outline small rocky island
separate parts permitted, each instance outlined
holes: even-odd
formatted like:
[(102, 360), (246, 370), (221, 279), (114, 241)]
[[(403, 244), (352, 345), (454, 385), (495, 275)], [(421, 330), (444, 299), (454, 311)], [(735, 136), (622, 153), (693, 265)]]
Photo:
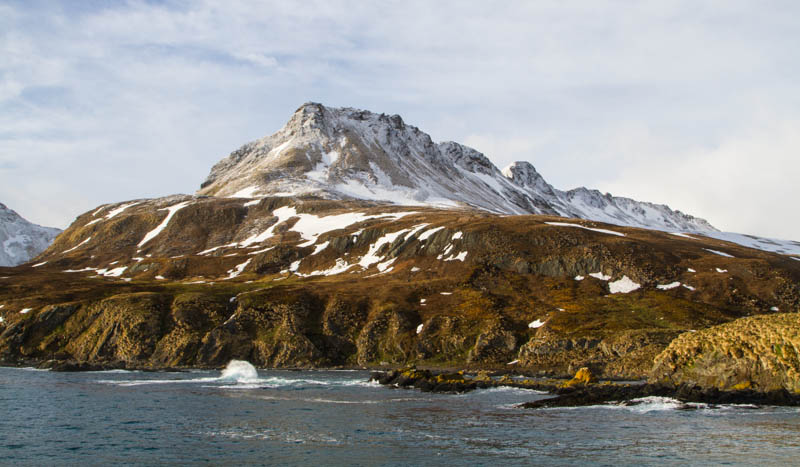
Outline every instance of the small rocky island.
[(611, 403), (634, 405), (641, 399), (649, 397), (668, 397), (684, 403), (684, 409), (694, 408), (688, 403), (800, 406), (800, 394), (783, 389), (759, 391), (748, 388), (721, 390), (715, 387), (705, 387), (688, 383), (676, 384), (662, 383), (599, 381), (588, 368), (580, 368), (572, 379), (564, 380), (541, 378), (512, 377), (507, 374), (498, 376), (486, 371), (470, 374), (463, 371), (453, 372), (437, 372), (409, 367), (401, 369), (372, 373), (371, 380), (390, 387), (420, 390), (424, 392), (460, 393), (497, 387), (510, 387), (543, 391), (555, 396), (549, 398), (521, 404), (520, 407), (531, 409), (561, 407), (587, 406)]

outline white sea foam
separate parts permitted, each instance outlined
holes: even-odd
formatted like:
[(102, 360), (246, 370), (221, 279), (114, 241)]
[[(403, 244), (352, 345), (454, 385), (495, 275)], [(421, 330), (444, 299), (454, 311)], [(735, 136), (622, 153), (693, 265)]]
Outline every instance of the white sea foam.
[(182, 379), (154, 379), (118, 380), (97, 380), (96, 383), (125, 387), (130, 387), (151, 385), (174, 384), (186, 384), (209, 383), (219, 381), (219, 379), (214, 377), (206, 377), (204, 378)]
[(184, 379), (146, 379), (124, 380), (99, 380), (98, 383), (115, 385), (120, 386), (136, 386), (149, 385), (172, 384), (223, 383), (256, 383), (264, 381), (258, 377), (257, 371), (253, 365), (248, 362), (240, 360), (231, 360), (223, 371), (219, 377), (207, 377)]
[(271, 376), (261, 377), (253, 365), (248, 362), (240, 360), (231, 360), (219, 377), (207, 376), (193, 378), (151, 379), (97, 380), (98, 383), (127, 387), (151, 385), (176, 384), (199, 384), (204, 387), (232, 390), (272, 389), (284, 387), (324, 386), (338, 387), (378, 387), (379, 383), (359, 378), (339, 378), (333, 379), (317, 378), (295, 378), (279, 376)]
[(688, 410), (707, 408), (708, 404), (696, 403), (685, 403), (673, 398), (654, 396), (635, 399), (625, 402), (608, 404), (608, 407), (613, 407), (625, 409), (638, 413), (645, 413), (657, 411)]
[(538, 394), (542, 395), (549, 394), (549, 392), (532, 389), (514, 387), (506, 386), (502, 386), (498, 387), (495, 387), (483, 389), (479, 389), (474, 392), (478, 395), (483, 394), (500, 393), (527, 396), (534, 394)]
[(248, 440), (252, 439), (271, 440), (292, 444), (304, 444), (308, 443), (317, 444), (332, 444), (336, 445), (341, 444), (341, 441), (327, 434), (321, 433), (299, 432), (298, 431), (286, 432), (281, 430), (265, 429), (256, 430), (244, 428), (239, 428), (227, 430), (213, 431), (202, 433), (204, 435), (214, 437), (222, 437), (234, 439), (243, 439)]
[(220, 380), (223, 381), (249, 382), (250, 381), (258, 380), (258, 374), (256, 369), (253, 365), (246, 361), (240, 360), (231, 360), (223, 371)]

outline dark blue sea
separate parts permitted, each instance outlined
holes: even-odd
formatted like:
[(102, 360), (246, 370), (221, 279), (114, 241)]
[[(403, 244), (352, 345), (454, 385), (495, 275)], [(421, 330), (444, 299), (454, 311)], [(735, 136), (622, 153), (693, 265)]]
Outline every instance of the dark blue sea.
[(527, 410), (514, 407), (519, 403), (549, 397), (535, 391), (503, 388), (478, 391), (462, 395), (425, 394), (417, 391), (386, 388), (367, 382), (367, 371), (257, 371), (244, 364), (225, 371), (200, 371), (180, 373), (108, 372), (58, 373), (28, 369), (0, 368), (0, 463), (9, 465), (206, 464), (323, 465), (668, 465), (673, 464), (800, 465), (800, 410), (793, 408), (694, 405), (694, 410), (680, 410), (680, 404), (670, 399), (650, 398), (633, 407), (614, 405), (564, 409)]

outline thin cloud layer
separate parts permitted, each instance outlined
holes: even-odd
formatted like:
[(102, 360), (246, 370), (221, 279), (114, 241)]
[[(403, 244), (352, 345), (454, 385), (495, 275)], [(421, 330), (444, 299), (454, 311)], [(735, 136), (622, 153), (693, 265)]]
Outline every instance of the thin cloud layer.
[(398, 114), (438, 139), (465, 142), (486, 153), (499, 167), (516, 160), (529, 160), (555, 186), (566, 189), (582, 185), (671, 206), (704, 218), (723, 229), (800, 240), (800, 218), (786, 214), (786, 200), (799, 197), (796, 181), (800, 172), (797, 136), (800, 65), (795, 59), (800, 33), (793, 22), (800, 10), (795, 2), (710, 2), (680, 1), (639, 4), (628, 2), (433, 2), (185, 2), (63, 3), (19, 1), (0, 6), (0, 200), (36, 222), (64, 227), (78, 214), (106, 202), (194, 191), (215, 162), (242, 144), (277, 130), (300, 104), (308, 100)]

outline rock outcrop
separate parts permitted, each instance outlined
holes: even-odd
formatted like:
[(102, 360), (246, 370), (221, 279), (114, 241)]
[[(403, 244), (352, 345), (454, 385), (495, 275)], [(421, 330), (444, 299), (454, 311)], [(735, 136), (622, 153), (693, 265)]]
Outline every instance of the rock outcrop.
[[(0, 277), (0, 354), (4, 363), (54, 361), (81, 364), (150, 368), (217, 367), (237, 358), (265, 367), (374, 366), (416, 363), (437, 367), (500, 368), (550, 376), (570, 376), (584, 365), (601, 378), (642, 378), (649, 374), (654, 358), (681, 332), (718, 325), (750, 314), (772, 314), (774, 309), (795, 310), (800, 306), (800, 262), (781, 256), (700, 237), (690, 239), (654, 231), (542, 216), (501, 216), (479, 211), (394, 206), (370, 202), (281, 197), (248, 200), (205, 197), (177, 196), (110, 205), (83, 215), (41, 255), (42, 266), (4, 269)], [(733, 257), (724, 257), (708, 250), (726, 251)]]
[(749, 317), (694, 332), (687, 332), (678, 337), (656, 358), (650, 379), (655, 382), (665, 382), (675, 384), (695, 384), (700, 386), (724, 389), (753, 389), (761, 391), (786, 390), (800, 394), (800, 313), (778, 313), (769, 315)]
[[(570, 376), (583, 366), (600, 378), (642, 378), (651, 373), (653, 360), (682, 332), (711, 328), (747, 316), (800, 310), (800, 260), (789, 256), (800, 244), (765, 242), (754, 249), (717, 239), (722, 234), (700, 219), (661, 206), (615, 197), (584, 188), (563, 192), (551, 187), (529, 163), (516, 163), (501, 172), (482, 153), (453, 142), (434, 143), (429, 136), (397, 117), (306, 103), (276, 134), (246, 145), (215, 166), (197, 196), (179, 195), (105, 205), (83, 214), (38, 257), (38, 264), (0, 270), (0, 364), (41, 363), (64, 369), (121, 367), (137, 368), (218, 367), (236, 358), (264, 367), (376, 366), (418, 364), (432, 367), (519, 371), (545, 376)], [(775, 363), (765, 363), (730, 383), (777, 388), (775, 372), (790, 372), (787, 344), (777, 342)], [(658, 361), (664, 378), (695, 378), (699, 384), (721, 384), (689, 371), (680, 356), (694, 352), (709, 369), (715, 354), (688, 348)], [(736, 376), (762, 347), (747, 352), (734, 342), (723, 346)], [(654, 229), (700, 232), (675, 235)], [(435, 384), (456, 384), (456, 375), (448, 378)]]

